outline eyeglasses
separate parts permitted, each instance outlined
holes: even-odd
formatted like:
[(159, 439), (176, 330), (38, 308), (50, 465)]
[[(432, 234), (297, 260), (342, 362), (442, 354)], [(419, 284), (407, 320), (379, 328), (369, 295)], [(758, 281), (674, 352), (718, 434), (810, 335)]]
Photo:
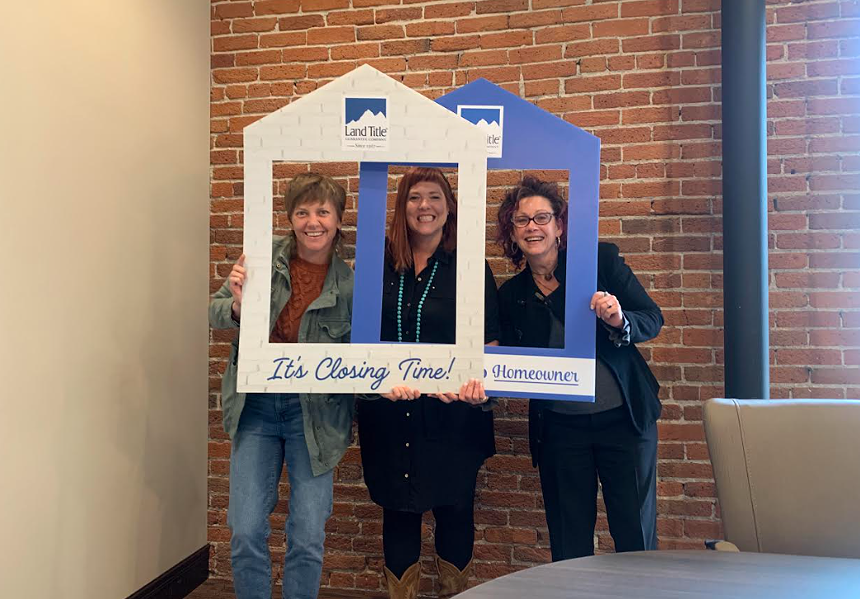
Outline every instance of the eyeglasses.
[(532, 220), (538, 225), (546, 225), (556, 216), (551, 212), (540, 212), (531, 217), (520, 215), (515, 216), (511, 219), (514, 225), (519, 228), (525, 228)]

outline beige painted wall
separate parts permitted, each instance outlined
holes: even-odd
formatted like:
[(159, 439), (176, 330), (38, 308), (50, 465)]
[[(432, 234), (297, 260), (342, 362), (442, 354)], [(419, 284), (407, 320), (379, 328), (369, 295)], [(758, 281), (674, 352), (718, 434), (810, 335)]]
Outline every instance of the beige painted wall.
[(206, 544), (208, 173), (209, 0), (80, 1), (31, 0), (4, 5), (0, 35), (0, 383), (0, 598), (116, 599), (125, 597)]

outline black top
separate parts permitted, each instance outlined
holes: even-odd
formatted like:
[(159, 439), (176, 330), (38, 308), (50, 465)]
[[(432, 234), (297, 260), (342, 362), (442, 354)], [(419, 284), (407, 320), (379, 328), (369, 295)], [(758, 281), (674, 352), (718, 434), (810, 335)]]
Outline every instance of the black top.
[[(361, 401), (358, 406), (359, 437), (365, 481), (374, 502), (388, 509), (413, 512), (423, 512), (437, 506), (456, 504), (471, 500), (478, 470), (485, 459), (495, 453), (492, 412), (461, 402), (446, 404), (435, 398), (424, 395), (414, 401), (390, 401), (383, 398)], [(401, 335), (403, 342), (414, 343), (418, 318), (418, 303), (427, 291), (420, 317), (420, 343), (455, 343), (456, 327), (456, 255), (439, 249), (431, 258), (426, 268), (416, 277), (412, 268), (403, 274), (403, 294), (401, 302)], [(401, 276), (394, 269), (390, 261), (386, 260), (383, 282), (381, 341), (398, 341), (397, 316)], [(500, 339), (497, 292), (491, 270), (485, 262), (485, 342)], [(426, 289), (435, 263), (437, 271)]]
[[(659, 385), (635, 345), (658, 336), (663, 323), (662, 313), (619, 254), (618, 248), (614, 244), (601, 242), (598, 246), (598, 270), (597, 291), (606, 291), (617, 296), (630, 327), (619, 336), (600, 324), (596, 327), (596, 357), (604, 363), (612, 373), (622, 393), (634, 426), (640, 433), (646, 430), (660, 417), (661, 405), (658, 397)], [(566, 266), (564, 254), (560, 254), (555, 276), (560, 282), (559, 288), (544, 300), (534, 295), (534, 282), (529, 270), (524, 270), (501, 286), (499, 293), (502, 345), (529, 347), (548, 347), (552, 321), (547, 308), (563, 323), (565, 306), (565, 293), (564, 286)], [(530, 442), (533, 460), (537, 460), (541, 415), (540, 403), (530, 402)]]

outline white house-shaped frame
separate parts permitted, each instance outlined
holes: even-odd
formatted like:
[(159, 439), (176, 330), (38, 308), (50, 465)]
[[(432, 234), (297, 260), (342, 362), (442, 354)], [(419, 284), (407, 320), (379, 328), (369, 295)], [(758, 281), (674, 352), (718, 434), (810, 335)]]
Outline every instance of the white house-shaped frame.
[[(244, 128), (244, 248), (247, 277), (243, 291), (242, 322), (240, 331), (237, 387), (239, 392), (386, 392), (395, 385), (407, 385), (425, 392), (456, 391), (467, 379), (483, 377), (484, 296), (465, 282), (484, 279), (484, 236), (468, 233), (485, 229), (485, 208), (487, 151), (484, 133), (452, 112), (366, 64)], [(455, 343), (443, 345), (394, 343), (330, 344), (274, 344), (269, 342), (272, 253), (273, 162), (310, 162), (452, 163), (458, 166), (457, 334)], [(284, 361), (292, 362), (291, 376), (285, 376)], [(353, 114), (357, 106), (363, 114), (359, 119)]]

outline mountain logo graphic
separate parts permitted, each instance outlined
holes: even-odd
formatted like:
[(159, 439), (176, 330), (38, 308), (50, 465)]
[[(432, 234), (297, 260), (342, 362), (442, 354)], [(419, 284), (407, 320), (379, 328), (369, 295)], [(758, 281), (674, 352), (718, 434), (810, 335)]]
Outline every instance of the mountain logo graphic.
[(457, 106), (457, 114), (468, 121), (476, 125), (486, 133), (487, 139), (487, 146), (488, 156), (492, 158), (502, 158), (503, 134), (503, 128), (504, 106), (461, 105)]
[(388, 122), (387, 111), (388, 99), (384, 97), (344, 97), (342, 149), (369, 150), (388, 150)]

